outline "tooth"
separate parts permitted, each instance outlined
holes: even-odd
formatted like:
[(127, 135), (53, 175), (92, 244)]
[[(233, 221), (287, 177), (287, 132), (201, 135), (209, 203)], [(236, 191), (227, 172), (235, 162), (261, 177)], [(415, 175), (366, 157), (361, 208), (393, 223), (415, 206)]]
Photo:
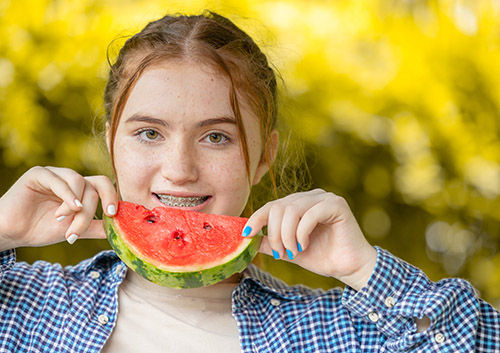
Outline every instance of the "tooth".
[(177, 197), (172, 195), (161, 194), (157, 194), (157, 195), (161, 202), (168, 206), (173, 207), (193, 207), (197, 206), (201, 204), (208, 199), (206, 196), (202, 197), (192, 197), (194, 196), (186, 197), (181, 196)]

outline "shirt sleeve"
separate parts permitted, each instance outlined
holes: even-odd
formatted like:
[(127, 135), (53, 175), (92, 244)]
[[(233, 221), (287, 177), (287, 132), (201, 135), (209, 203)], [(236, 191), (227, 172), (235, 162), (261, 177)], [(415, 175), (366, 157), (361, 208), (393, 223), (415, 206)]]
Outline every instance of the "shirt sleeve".
[(5, 273), (12, 269), (15, 263), (16, 259), (16, 257), (15, 250), (11, 249), (12, 250), (7, 250), (0, 252), (0, 283), (3, 279), (3, 277)]
[[(478, 299), (472, 286), (464, 279), (445, 279), (435, 283), (429, 280), (421, 270), (395, 257), (385, 250), (377, 248), (378, 256), (376, 267), (367, 285), (358, 292), (347, 286), (341, 299), (345, 307), (368, 324), (372, 325), (387, 338), (383, 346), (390, 352), (408, 351), (415, 352), (439, 351), (444, 352), (490, 352), (500, 350), (500, 313), (490, 305)], [(426, 315), (431, 321), (430, 327), (424, 332), (418, 333), (414, 318), (423, 318)]]

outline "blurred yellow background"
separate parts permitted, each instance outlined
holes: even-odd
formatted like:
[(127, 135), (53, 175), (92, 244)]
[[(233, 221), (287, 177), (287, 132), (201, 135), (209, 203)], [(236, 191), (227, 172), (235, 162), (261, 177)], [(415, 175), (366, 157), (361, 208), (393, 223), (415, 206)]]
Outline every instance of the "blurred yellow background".
[[(166, 13), (198, 13), (208, 8), (228, 17), (253, 36), (269, 56), (284, 80), (283, 114), (301, 135), (315, 186), (340, 194), (348, 200), (368, 239), (422, 269), (434, 280), (450, 276), (464, 277), (474, 284), (483, 298), (500, 308), (500, 109), (500, 1), (448, 0), (285, 1), (241, 0), (221, 1), (97, 0), (0, 0), (0, 185), (2, 194), (28, 168), (35, 165), (50, 165), (70, 167), (85, 175), (109, 172), (98, 136), (102, 130), (102, 95), (108, 69), (107, 56), (108, 44), (111, 61), (125, 38)], [(61, 244), (43, 248), (18, 250), (18, 259), (31, 262), (37, 259), (73, 264), (109, 246), (105, 241), (81, 241), (72, 246)], [(327, 288), (338, 283), (309, 274), (297, 267), (265, 257), (262, 266), (288, 282)]]

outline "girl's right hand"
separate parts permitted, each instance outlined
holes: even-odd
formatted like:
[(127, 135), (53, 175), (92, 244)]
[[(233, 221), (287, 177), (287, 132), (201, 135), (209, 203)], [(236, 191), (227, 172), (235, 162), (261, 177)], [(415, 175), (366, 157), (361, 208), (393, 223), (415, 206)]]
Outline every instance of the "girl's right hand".
[(101, 220), (93, 220), (100, 198), (105, 213), (109, 216), (115, 215), (118, 200), (116, 190), (108, 177), (104, 176), (83, 177), (71, 169), (51, 167), (34, 167), (25, 173), (0, 199), (0, 250), (12, 249), (23, 246), (43, 246), (67, 240), (72, 243), (79, 238), (106, 238)]

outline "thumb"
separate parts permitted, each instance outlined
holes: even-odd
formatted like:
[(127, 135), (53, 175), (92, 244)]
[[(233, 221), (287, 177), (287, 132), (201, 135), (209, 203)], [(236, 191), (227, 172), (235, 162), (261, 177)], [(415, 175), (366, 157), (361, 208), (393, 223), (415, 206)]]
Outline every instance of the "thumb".
[(90, 225), (88, 229), (81, 236), (81, 238), (90, 239), (106, 239), (106, 234), (104, 229), (103, 222), (102, 220), (92, 220)]
[(262, 241), (260, 245), (259, 252), (270, 256), (274, 256), (273, 255), (272, 249), (268, 241), (267, 236), (263, 236), (262, 239)]

